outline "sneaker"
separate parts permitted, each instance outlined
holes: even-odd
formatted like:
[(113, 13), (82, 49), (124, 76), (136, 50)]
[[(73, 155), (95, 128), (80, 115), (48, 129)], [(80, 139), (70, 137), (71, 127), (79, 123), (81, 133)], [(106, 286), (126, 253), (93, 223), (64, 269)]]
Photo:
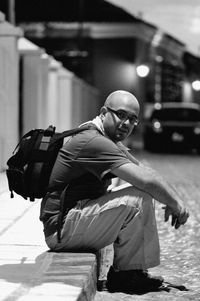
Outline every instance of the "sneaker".
[(143, 293), (151, 291), (155, 291), (159, 289), (159, 287), (161, 287), (164, 280), (162, 277), (151, 276), (147, 271), (140, 270), (120, 271), (115, 271), (112, 266), (111, 266), (107, 276), (107, 289), (111, 292), (120, 292), (139, 293)]

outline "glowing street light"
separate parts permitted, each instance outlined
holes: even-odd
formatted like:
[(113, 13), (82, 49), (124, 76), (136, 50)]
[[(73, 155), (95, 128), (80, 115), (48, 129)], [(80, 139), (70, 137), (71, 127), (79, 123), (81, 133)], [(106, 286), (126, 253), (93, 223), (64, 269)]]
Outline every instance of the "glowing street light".
[(192, 86), (195, 91), (200, 91), (200, 80), (196, 80), (192, 82)]
[(145, 77), (149, 74), (149, 70), (150, 71), (148, 66), (146, 65), (139, 65), (138, 67), (137, 65), (136, 71), (138, 76), (141, 77)]

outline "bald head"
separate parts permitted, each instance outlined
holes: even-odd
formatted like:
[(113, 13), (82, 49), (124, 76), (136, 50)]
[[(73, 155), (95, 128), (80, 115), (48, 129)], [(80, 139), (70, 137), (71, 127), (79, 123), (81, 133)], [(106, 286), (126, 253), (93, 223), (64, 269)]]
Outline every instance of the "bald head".
[(107, 98), (105, 102), (103, 107), (101, 108), (101, 112), (100, 116), (102, 121), (105, 132), (113, 141), (121, 141), (125, 139), (133, 130), (137, 124), (138, 117), (140, 110), (140, 106), (135, 96), (129, 92), (121, 90), (117, 90), (110, 94)]
[(104, 104), (106, 107), (110, 107), (114, 109), (116, 109), (122, 106), (128, 107), (126, 108), (128, 109), (134, 109), (137, 113), (138, 116), (140, 110), (140, 106), (138, 101), (136, 97), (134, 95), (127, 91), (122, 90), (118, 90), (113, 92), (107, 97), (107, 98)]

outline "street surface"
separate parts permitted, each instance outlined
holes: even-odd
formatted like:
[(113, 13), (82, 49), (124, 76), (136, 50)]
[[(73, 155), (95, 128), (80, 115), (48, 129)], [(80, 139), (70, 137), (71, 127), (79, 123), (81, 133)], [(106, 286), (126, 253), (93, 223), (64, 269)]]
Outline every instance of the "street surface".
[(162, 174), (178, 191), (187, 208), (191, 211), (188, 223), (177, 230), (171, 227), (170, 222), (163, 223), (164, 212), (160, 203), (156, 203), (156, 211), (161, 250), (161, 265), (148, 271), (155, 275), (162, 275), (166, 281), (175, 284), (184, 285), (189, 291), (183, 291), (173, 288), (168, 292), (164, 291), (158, 292), (152, 292), (141, 295), (132, 295), (120, 293), (97, 292), (95, 301), (138, 301), (142, 300), (155, 301), (160, 300), (165, 301), (200, 300), (200, 213), (200, 157), (195, 154), (188, 155), (158, 154), (153, 154), (145, 152), (136, 152), (135, 155), (138, 159), (154, 168)]

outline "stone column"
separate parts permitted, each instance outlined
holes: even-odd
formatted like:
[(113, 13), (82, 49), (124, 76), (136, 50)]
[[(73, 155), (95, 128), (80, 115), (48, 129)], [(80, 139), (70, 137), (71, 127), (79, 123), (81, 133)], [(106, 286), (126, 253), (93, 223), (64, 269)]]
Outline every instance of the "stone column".
[(21, 80), (21, 118), (22, 128), (21, 130), (23, 134), (33, 128), (39, 128), (43, 127), (43, 118), (45, 118), (45, 112), (41, 109), (43, 108), (43, 104), (46, 100), (47, 94), (47, 87), (48, 69), (47, 64), (43, 57), (45, 51), (39, 47), (28, 40), (24, 38), (20, 38), (18, 44), (18, 49), (20, 54), (21, 60), (21, 66), (20, 70)]
[(22, 31), (18, 28), (12, 25), (5, 21), (4, 15), (0, 11), (0, 171), (5, 170), (6, 166), (6, 162), (11, 155), (13, 150), (17, 144), (19, 139), (19, 55), (17, 47), (17, 41), (20, 36), (22, 36)]

